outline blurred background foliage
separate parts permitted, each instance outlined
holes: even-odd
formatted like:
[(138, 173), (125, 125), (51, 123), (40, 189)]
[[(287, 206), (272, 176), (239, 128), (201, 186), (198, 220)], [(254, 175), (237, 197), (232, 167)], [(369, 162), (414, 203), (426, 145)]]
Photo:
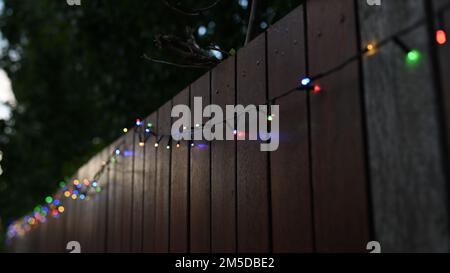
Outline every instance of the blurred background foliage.
[[(205, 70), (179, 68), (150, 62), (142, 58), (144, 53), (167, 60), (171, 53), (158, 50), (154, 44), (154, 36), (158, 34), (170, 34), (184, 37), (186, 25), (194, 28), (197, 41), (202, 45), (214, 44), (226, 51), (240, 48), (244, 43), (251, 0), (223, 0), (212, 9), (199, 16), (185, 16), (167, 7), (162, 0), (81, 0), (81, 6), (69, 6), (65, 0), (5, 0), (0, 20), (0, 28), (5, 44), (0, 56), (0, 67), (6, 71), (11, 81), (18, 104), (11, 108), (12, 113), (10, 119), (0, 121), (0, 149), (3, 153), (2, 167), (3, 173), (0, 177), (0, 217), (3, 227), (12, 220), (28, 212), (46, 196), (56, 190), (58, 182), (74, 173), (82, 164), (121, 134), (121, 127), (130, 126), (135, 117), (145, 117), (202, 74)], [(300, 4), (301, 0), (263, 0), (258, 13), (258, 24), (260, 32)], [(206, 1), (185, 0), (177, 2), (184, 7), (197, 8), (210, 5), (214, 0)]]

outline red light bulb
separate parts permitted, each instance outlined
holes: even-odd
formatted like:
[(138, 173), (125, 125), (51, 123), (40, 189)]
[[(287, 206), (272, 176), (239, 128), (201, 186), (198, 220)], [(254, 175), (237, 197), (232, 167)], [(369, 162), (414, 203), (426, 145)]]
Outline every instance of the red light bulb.
[(314, 93), (320, 93), (322, 90), (322, 88), (318, 85), (314, 85), (313, 92)]
[(436, 33), (436, 40), (439, 45), (444, 45), (447, 41), (447, 36), (445, 31), (443, 30), (437, 30)]

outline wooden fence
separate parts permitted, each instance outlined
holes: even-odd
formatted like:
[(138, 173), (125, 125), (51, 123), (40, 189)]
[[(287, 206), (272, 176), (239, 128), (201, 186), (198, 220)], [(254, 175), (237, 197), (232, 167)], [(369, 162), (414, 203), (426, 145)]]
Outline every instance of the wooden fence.
[[(144, 120), (154, 124), (158, 133), (170, 134), (172, 105), (193, 103), (193, 96), (202, 97), (204, 104), (261, 104), (297, 86), (300, 78), (305, 75), (315, 75), (337, 65), (357, 53), (369, 41), (383, 38), (406, 26), (416, 18), (426, 15), (428, 22), (404, 38), (408, 43), (423, 51), (423, 63), (413, 71), (404, 68), (403, 55), (395, 46), (383, 48), (376, 56), (361, 59), (320, 80), (323, 92), (317, 95), (298, 91), (276, 101), (280, 106), (280, 146), (276, 152), (260, 152), (257, 141), (218, 141), (197, 143), (192, 149), (185, 141), (177, 148), (154, 147), (155, 139), (151, 137), (143, 148), (138, 145), (138, 137), (134, 128), (84, 165), (73, 177), (90, 179), (122, 140), (127, 153), (108, 168), (99, 181), (104, 190), (89, 201), (66, 201), (66, 212), (58, 219), (51, 219), (21, 238), (14, 240), (12, 250), (19, 252), (66, 252), (67, 241), (79, 241), (83, 252), (345, 252), (351, 251), (365, 252), (367, 241), (379, 240), (384, 251), (449, 251), (448, 160), (449, 135), (450, 87), (448, 75), (450, 60), (450, 46), (446, 45), (438, 48), (429, 42), (434, 18), (431, 11), (450, 1), (382, 1), (382, 7), (368, 6), (365, 1), (341, 0), (309, 0), (306, 4), (297, 8), (245, 47), (193, 83)], [(450, 12), (445, 13), (446, 24), (450, 26)]]

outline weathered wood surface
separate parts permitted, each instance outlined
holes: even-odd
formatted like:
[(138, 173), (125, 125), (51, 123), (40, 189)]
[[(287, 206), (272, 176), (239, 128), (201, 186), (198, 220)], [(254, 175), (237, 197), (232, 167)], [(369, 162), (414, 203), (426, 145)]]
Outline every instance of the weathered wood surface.
[[(425, 25), (401, 38), (411, 47), (419, 49), (423, 55), (421, 63), (412, 69), (405, 65), (404, 53), (392, 43), (383, 48), (374, 56), (363, 59), (364, 81), (364, 92), (368, 134), (368, 144), (375, 231), (375, 237), (381, 244), (384, 252), (440, 252), (449, 250), (448, 223), (448, 193), (441, 150), (442, 146), (440, 136), (442, 128), (438, 121), (438, 103), (433, 85), (429, 83), (433, 73), (430, 60), (426, 29)], [(363, 0), (359, 2), (359, 18), (362, 40), (361, 46), (370, 41), (376, 41), (388, 36), (408, 26), (425, 16), (423, 0), (409, 0), (407, 1), (383, 1), (382, 8), (376, 8), (364, 5)]]

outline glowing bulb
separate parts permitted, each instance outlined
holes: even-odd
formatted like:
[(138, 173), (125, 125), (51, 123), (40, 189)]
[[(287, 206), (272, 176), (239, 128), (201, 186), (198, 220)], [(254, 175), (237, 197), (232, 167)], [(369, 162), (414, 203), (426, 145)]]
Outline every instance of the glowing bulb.
[(62, 180), (59, 184), (59, 185), (62, 189), (65, 185), (65, 182), (63, 181)]
[(237, 135), (237, 130), (235, 128), (233, 131), (234, 136), (235, 135)]
[(421, 58), (421, 53), (417, 50), (414, 49), (414, 50), (409, 51), (406, 56), (406, 58), (407, 64), (411, 65), (415, 65), (415, 64), (419, 63), (419, 62)]
[(447, 41), (447, 36), (445, 31), (443, 30), (437, 30), (436, 33), (436, 40), (439, 45), (444, 45)]
[(89, 180), (85, 179), (83, 182), (85, 186), (89, 186), (90, 184)]
[(170, 145), (168, 145), (167, 144), (166, 149), (170, 149)]
[(176, 148), (180, 148), (180, 143), (177, 143), (176, 146)]
[(101, 187), (97, 187), (96, 190), (97, 194), (98, 193), (101, 191)]
[(77, 195), (76, 194), (72, 194), (71, 197), (73, 200), (77, 199)]
[(301, 83), (301, 85), (305, 87), (308, 86), (309, 86), (310, 82), (311, 84), (311, 79), (308, 77), (306, 77), (302, 79), (300, 83)]
[(70, 191), (65, 191), (64, 194), (65, 197), (69, 197), (71, 195)]
[(319, 85), (315, 85), (313, 91), (313, 93), (317, 93), (321, 92), (322, 89), (321, 88)]
[(268, 115), (267, 119), (268, 121), (272, 121), (273, 120), (273, 116), (272, 115)]
[(149, 130), (151, 129), (147, 128), (145, 130), (146, 133), (149, 133), (151, 131)]
[(52, 203), (53, 199), (52, 197), (48, 196), (45, 198), (45, 202), (49, 204)]
[(153, 126), (152, 123), (147, 123), (147, 127), (150, 128)]
[(373, 43), (368, 43), (366, 47), (366, 51), (368, 56), (370, 56), (374, 55), (377, 51), (376, 45)]
[(75, 179), (73, 182), (74, 185), (78, 185), (79, 184), (79, 180)]
[(140, 119), (136, 119), (136, 126), (141, 126), (141, 124), (142, 124)]
[(145, 143), (141, 141), (140, 143), (139, 141), (139, 146), (142, 147), (146, 146), (145, 145)]
[(115, 153), (117, 156), (120, 155), (120, 149), (117, 149), (116, 148)]
[(97, 187), (98, 184), (95, 180), (92, 184), (93, 187)]
[(59, 206), (58, 209), (59, 212), (62, 213), (66, 210), (65, 209), (63, 206)]
[(196, 146), (195, 145), (192, 141), (191, 146), (192, 147)]
[(198, 124), (195, 124), (195, 127), (200, 127), (200, 124), (196, 123)]
[(82, 200), (86, 199), (85, 198), (85, 195), (83, 194), (81, 194), (79, 198)]
[(126, 133), (128, 132), (128, 128), (123, 128), (123, 132)]
[(53, 203), (56, 207), (57, 206), (60, 204), (60, 200), (56, 199), (53, 201)]
[(159, 143), (155, 143), (154, 146), (156, 149), (159, 145)]

